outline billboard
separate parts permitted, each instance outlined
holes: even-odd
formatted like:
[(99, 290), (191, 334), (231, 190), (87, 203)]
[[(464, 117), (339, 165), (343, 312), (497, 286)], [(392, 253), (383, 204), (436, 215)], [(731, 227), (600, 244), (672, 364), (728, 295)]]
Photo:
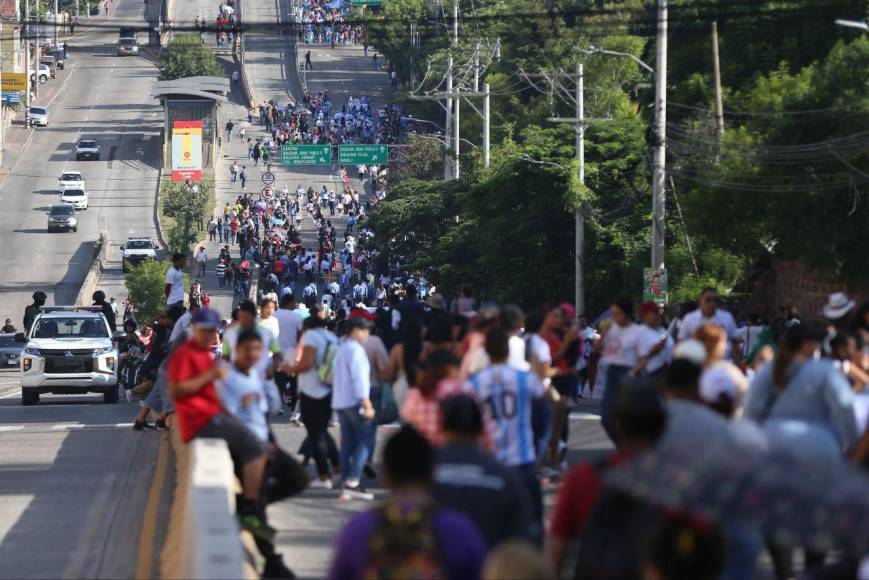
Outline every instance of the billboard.
[(203, 125), (202, 121), (174, 121), (172, 128), (172, 170), (171, 177), (172, 181), (200, 180), (202, 176), (202, 133)]
[(23, 73), (2, 72), (2, 91), (23, 91), (27, 90), (27, 74), (22, 72)]

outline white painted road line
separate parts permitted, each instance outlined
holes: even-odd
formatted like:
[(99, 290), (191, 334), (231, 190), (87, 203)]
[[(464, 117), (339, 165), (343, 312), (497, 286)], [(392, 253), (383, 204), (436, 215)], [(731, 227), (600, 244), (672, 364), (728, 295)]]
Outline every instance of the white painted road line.
[(601, 416), (597, 414), (585, 412), (572, 412), (569, 416), (569, 420), (600, 420)]
[(3, 425), (1, 426), (0, 427), (0, 432), (5, 432), (18, 431), (24, 429), (24, 425)]

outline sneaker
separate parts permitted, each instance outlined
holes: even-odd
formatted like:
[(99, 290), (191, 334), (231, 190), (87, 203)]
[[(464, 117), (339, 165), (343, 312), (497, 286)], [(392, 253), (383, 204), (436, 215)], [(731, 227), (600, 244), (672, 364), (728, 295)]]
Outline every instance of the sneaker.
[(333, 488), (333, 484), (330, 479), (322, 480), (317, 478), (312, 480), (308, 485), (309, 489), (325, 489), (329, 490)]
[(354, 499), (369, 501), (373, 501), (375, 498), (374, 494), (365, 490), (361, 485), (351, 486), (345, 483), (338, 500), (347, 501)]
[(281, 555), (276, 554), (268, 558), (267, 559), (262, 574), (262, 578), (279, 578), (292, 579), (297, 577), (284, 563)]
[(147, 429), (154, 429), (155, 427), (145, 421), (136, 420), (133, 426), (133, 430), (140, 431)]
[(294, 412), (291, 416), (289, 421), (291, 425), (299, 426), (302, 424), (301, 421), (301, 417), (300, 413), (296, 412)]
[(276, 534), (276, 530), (264, 522), (262, 518), (258, 515), (253, 513), (247, 513), (249, 514), (239, 515), (238, 518), (243, 529), (251, 533), (254, 537), (271, 542)]
[(371, 479), (377, 479), (377, 473), (371, 464), (366, 464), (363, 468), (363, 473), (366, 478)]
[(166, 424), (164, 419), (158, 419), (155, 423), (154, 428), (159, 431), (163, 431), (168, 430), (168, 426)]

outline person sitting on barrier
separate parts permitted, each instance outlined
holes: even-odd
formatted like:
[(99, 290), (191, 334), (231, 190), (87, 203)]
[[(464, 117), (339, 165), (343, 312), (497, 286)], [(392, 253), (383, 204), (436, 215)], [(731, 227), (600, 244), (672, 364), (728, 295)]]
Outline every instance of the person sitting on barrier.
[(175, 407), (182, 441), (186, 443), (197, 437), (223, 439), (226, 443), (242, 483), (242, 494), (237, 503), (237, 512), (242, 527), (252, 533), (254, 537), (271, 541), (276, 531), (267, 525), (260, 501), (260, 496), (270, 449), (268, 445), (258, 438), (236, 418), (222, 413), (222, 408), (215, 389), (215, 381), (225, 379), (229, 373), (229, 367), (216, 363), (212, 347), (221, 321), (219, 315), (213, 310), (203, 308), (198, 311), (192, 321), (192, 337), (172, 353), (168, 366), (168, 390)]
[[(256, 367), (262, 358), (264, 348), (263, 339), (256, 329), (242, 329), (235, 340), (233, 363), (228, 375), (217, 383), (217, 389), (224, 409), (243, 424), (262, 442), (271, 447), (271, 455), (268, 465), (264, 497), (260, 498), (262, 514), (265, 515), (265, 505), (297, 494), (307, 488), (308, 478), (303, 469), (296, 461), (277, 445), (270, 432), (267, 418), (268, 408), (266, 385)], [(265, 560), (264, 578), (293, 578), (292, 571), (287, 568), (271, 541), (255, 536), (256, 545)]]

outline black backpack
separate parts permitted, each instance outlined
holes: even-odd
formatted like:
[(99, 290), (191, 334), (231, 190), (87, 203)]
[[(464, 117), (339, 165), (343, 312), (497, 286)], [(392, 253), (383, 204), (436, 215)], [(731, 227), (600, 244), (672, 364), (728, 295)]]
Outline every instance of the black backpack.
[[(595, 505), (581, 533), (574, 577), (578, 580), (630, 580), (642, 578), (641, 569), (641, 558), (646, 540), (650, 534), (662, 521), (662, 514), (659, 510), (621, 491), (604, 486)], [(596, 469), (601, 477), (607, 468), (605, 464), (597, 464)]]

